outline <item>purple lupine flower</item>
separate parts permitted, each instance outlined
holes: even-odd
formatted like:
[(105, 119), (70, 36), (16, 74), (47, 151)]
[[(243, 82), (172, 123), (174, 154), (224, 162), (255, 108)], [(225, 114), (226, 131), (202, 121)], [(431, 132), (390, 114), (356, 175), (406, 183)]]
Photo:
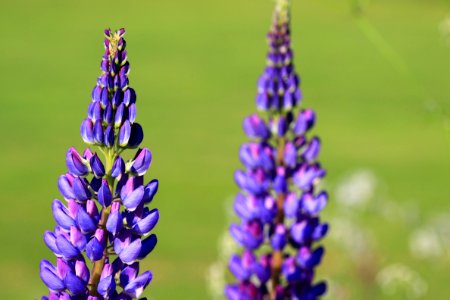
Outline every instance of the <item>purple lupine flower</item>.
[(235, 241), (243, 247), (243, 254), (233, 254), (229, 262), (229, 269), (237, 281), (225, 287), (225, 295), (230, 300), (295, 299), (312, 300), (317, 299), (326, 292), (326, 284), (322, 282), (316, 283), (314, 279), (314, 270), (321, 262), (324, 252), (324, 248), (315, 244), (327, 234), (328, 225), (320, 221), (319, 214), (329, 200), (326, 192), (318, 190), (318, 183), (325, 175), (325, 171), (316, 160), (321, 146), (319, 137), (306, 136), (315, 123), (315, 113), (309, 109), (297, 110), (301, 100), (298, 75), (294, 72), (293, 53), (290, 46), (289, 8), (289, 0), (278, 0), (271, 29), (268, 35), (269, 44), (268, 63), (258, 82), (258, 93), (256, 99), (256, 106), (263, 114), (252, 114), (243, 121), (244, 132), (252, 140), (241, 147), (239, 154), (245, 169), (236, 171), (234, 178), (241, 191), (235, 198), (234, 209), (241, 223), (231, 225), (230, 232)]
[(136, 93), (129, 85), (128, 75), (129, 65), (125, 48), (124, 29), (113, 32), (108, 29), (105, 33), (105, 50), (100, 67), (102, 72), (92, 92), (92, 100), (88, 109), (88, 117), (82, 122), (80, 130), (82, 138), (87, 144), (97, 146), (98, 153), (88, 148), (82, 154), (72, 147), (66, 153), (67, 173), (58, 178), (58, 187), (65, 201), (55, 199), (52, 204), (53, 215), (57, 224), (54, 231), (46, 231), (44, 235), (45, 244), (57, 257), (55, 266), (47, 260), (42, 260), (40, 267), (40, 277), (49, 289), (49, 295), (41, 299), (87, 299), (91, 300), (114, 299), (134, 299), (139, 298), (152, 279), (151, 271), (139, 272), (139, 261), (145, 258), (154, 248), (157, 242), (156, 235), (150, 233), (159, 220), (159, 211), (148, 207), (158, 188), (158, 181), (154, 179), (144, 185), (144, 176), (151, 164), (152, 154), (148, 148), (138, 149), (133, 159), (125, 162), (120, 153), (127, 149), (138, 148), (143, 138), (142, 128), (136, 121)]

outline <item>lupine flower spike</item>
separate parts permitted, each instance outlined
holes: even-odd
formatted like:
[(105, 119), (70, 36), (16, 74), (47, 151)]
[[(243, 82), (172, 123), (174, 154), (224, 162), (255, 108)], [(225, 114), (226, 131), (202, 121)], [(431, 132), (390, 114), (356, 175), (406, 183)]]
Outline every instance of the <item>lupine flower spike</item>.
[(81, 124), (81, 136), (85, 143), (95, 147), (98, 153), (88, 148), (81, 154), (74, 148), (70, 148), (66, 154), (67, 173), (59, 177), (58, 186), (64, 200), (54, 200), (52, 204), (53, 214), (57, 225), (53, 231), (45, 231), (44, 242), (56, 256), (56, 266), (44, 258), (40, 265), (40, 277), (49, 289), (49, 296), (43, 296), (42, 300), (71, 299), (87, 299), (91, 300), (112, 299), (122, 300), (139, 298), (152, 279), (151, 271), (140, 272), (139, 261), (145, 258), (154, 248), (157, 242), (156, 235), (151, 233), (159, 218), (159, 211), (148, 207), (158, 189), (158, 180), (153, 180), (144, 185), (144, 176), (150, 165), (152, 158), (151, 152), (146, 148), (138, 149), (133, 159), (125, 162), (121, 155), (124, 150), (138, 148), (143, 138), (142, 128), (136, 121), (136, 93), (128, 84), (129, 65), (123, 28), (113, 33), (109, 28), (105, 33), (105, 50), (100, 66), (102, 72), (92, 92), (92, 100), (89, 105), (88, 116)]
[(299, 88), (299, 79), (294, 69), (290, 35), (289, 14), (290, 4), (288, 0), (277, 0), (272, 26), (268, 35), (269, 47), (267, 58), (268, 63), (258, 82), (258, 92), (255, 104), (264, 116), (252, 114), (243, 121), (243, 130), (251, 140), (240, 148), (240, 159), (246, 169), (235, 171), (235, 181), (241, 190), (235, 198), (234, 209), (241, 222), (230, 226), (230, 232), (235, 241), (243, 247), (242, 252), (231, 257), (229, 261), (229, 269), (237, 281), (225, 287), (225, 295), (230, 300), (283, 300), (287, 299), (306, 300), (317, 299), (327, 291), (325, 282), (314, 283), (314, 270), (320, 263), (325, 249), (315, 244), (325, 236), (329, 226), (321, 222), (318, 215), (327, 203), (328, 197), (326, 192), (317, 190), (319, 182), (326, 172), (316, 160), (320, 149), (320, 141), (318, 137), (308, 137), (307, 133), (315, 123), (315, 113), (310, 109), (297, 110), (301, 100), (301, 92)]

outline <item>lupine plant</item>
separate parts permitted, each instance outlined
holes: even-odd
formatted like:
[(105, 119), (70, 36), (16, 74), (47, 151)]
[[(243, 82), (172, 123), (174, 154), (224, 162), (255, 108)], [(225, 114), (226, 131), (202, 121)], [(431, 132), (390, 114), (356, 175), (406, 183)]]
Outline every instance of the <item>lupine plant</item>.
[(231, 224), (230, 232), (235, 241), (243, 247), (242, 252), (232, 255), (229, 261), (229, 268), (237, 282), (227, 285), (225, 289), (225, 296), (231, 300), (269, 299), (274, 300), (288, 299), (307, 300), (317, 299), (326, 292), (325, 282), (314, 283), (314, 271), (321, 261), (324, 251), (323, 246), (316, 246), (316, 242), (324, 237), (328, 229), (328, 225), (321, 222), (318, 215), (327, 203), (328, 197), (326, 192), (318, 190), (318, 183), (325, 175), (325, 171), (316, 160), (320, 149), (320, 141), (318, 137), (308, 137), (307, 133), (315, 124), (315, 113), (310, 109), (297, 109), (301, 101), (301, 92), (299, 88), (299, 78), (294, 70), (290, 31), (290, 0), (278, 0), (275, 8), (272, 27), (268, 35), (269, 51), (267, 57), (267, 65), (258, 82), (258, 92), (256, 98), (256, 105), (261, 114), (252, 114), (243, 121), (243, 130), (251, 140), (240, 147), (240, 159), (246, 169), (235, 171), (235, 180), (241, 191), (237, 194), (234, 204), (234, 211), (240, 219), (240, 224)]
[(159, 218), (159, 211), (148, 207), (158, 189), (158, 180), (153, 180), (144, 186), (144, 175), (150, 166), (152, 155), (148, 148), (138, 149), (133, 159), (126, 161), (121, 157), (123, 150), (138, 148), (143, 139), (143, 129), (136, 121), (136, 93), (129, 85), (128, 75), (130, 67), (126, 49), (126, 43), (123, 37), (125, 30), (121, 29), (115, 32), (108, 29), (105, 33), (104, 45), (105, 50), (100, 66), (102, 72), (92, 92), (92, 100), (89, 105), (88, 116), (81, 124), (81, 135), (84, 143), (95, 147), (96, 153), (89, 147), (81, 154), (74, 148), (70, 148), (66, 154), (67, 173), (58, 178), (58, 188), (65, 201), (54, 200), (52, 204), (53, 215), (57, 224), (54, 231), (45, 231), (44, 242), (56, 256), (56, 266), (47, 260), (42, 260), (40, 266), (40, 277), (49, 289), (49, 294), (41, 299), (88, 299), (92, 300), (109, 299), (119, 299), (123, 300), (139, 298), (152, 279), (151, 271), (139, 272), (139, 261), (145, 258), (154, 248), (157, 242), (156, 235), (151, 233)]

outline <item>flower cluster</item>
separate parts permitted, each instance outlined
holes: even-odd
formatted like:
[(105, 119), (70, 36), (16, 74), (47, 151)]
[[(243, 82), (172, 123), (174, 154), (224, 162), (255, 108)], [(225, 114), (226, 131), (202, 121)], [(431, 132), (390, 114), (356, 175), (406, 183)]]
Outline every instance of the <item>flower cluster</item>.
[(158, 189), (158, 180), (153, 180), (144, 185), (144, 176), (150, 165), (152, 158), (151, 152), (146, 148), (138, 149), (133, 159), (125, 162), (121, 155), (124, 150), (138, 147), (143, 138), (142, 128), (136, 121), (136, 95), (133, 89), (128, 86), (129, 63), (127, 59), (126, 43), (123, 37), (125, 30), (121, 29), (115, 32), (108, 29), (105, 33), (105, 51), (101, 64), (102, 73), (92, 93), (92, 101), (89, 106), (88, 117), (81, 124), (81, 136), (87, 144), (95, 145), (104, 158), (104, 164), (98, 154), (93, 152), (88, 148), (81, 154), (71, 147), (66, 154), (67, 173), (58, 178), (58, 188), (66, 201), (54, 200), (52, 204), (53, 215), (57, 224), (54, 231), (45, 231), (44, 242), (57, 257), (56, 266), (44, 259), (40, 265), (40, 277), (49, 289), (49, 296), (41, 297), (46, 300), (67, 299), (88, 299), (92, 300), (109, 299), (134, 299), (139, 297), (152, 278), (152, 273), (148, 270), (139, 274), (139, 260), (145, 258), (154, 248), (157, 242), (156, 235), (151, 233), (159, 218), (159, 211), (148, 207)]
[(252, 140), (240, 148), (240, 159), (246, 169), (236, 171), (235, 180), (241, 191), (235, 198), (234, 209), (241, 220), (241, 224), (231, 224), (230, 232), (235, 241), (243, 247), (243, 253), (232, 255), (229, 262), (229, 269), (238, 282), (225, 287), (225, 295), (231, 300), (271, 299), (276, 300), (287, 299), (310, 300), (317, 299), (326, 292), (325, 282), (314, 283), (314, 269), (321, 261), (325, 248), (314, 244), (324, 237), (328, 229), (328, 225), (320, 221), (318, 214), (326, 205), (328, 198), (327, 193), (318, 191), (317, 183), (325, 176), (325, 171), (316, 160), (320, 149), (320, 141), (318, 137), (308, 137), (307, 133), (315, 123), (315, 113), (309, 109), (295, 111), (301, 100), (298, 77), (295, 72), (293, 64), (293, 54), (290, 47), (289, 4), (288, 0), (278, 0), (274, 15), (274, 21), (268, 36), (269, 43), (268, 64), (258, 82), (257, 108), (266, 114), (266, 119), (256, 114), (247, 117), (243, 123), (244, 132)]

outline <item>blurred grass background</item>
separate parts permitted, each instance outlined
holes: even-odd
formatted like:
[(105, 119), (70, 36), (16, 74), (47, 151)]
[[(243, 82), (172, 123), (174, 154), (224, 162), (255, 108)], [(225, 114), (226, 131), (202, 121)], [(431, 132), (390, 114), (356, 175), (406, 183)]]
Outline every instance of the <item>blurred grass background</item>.
[[(129, 56), (132, 68), (130, 82), (138, 94), (138, 121), (144, 126), (145, 136), (143, 144), (152, 150), (154, 158), (148, 179), (159, 178), (161, 186), (154, 203), (161, 211), (158, 246), (144, 264), (154, 272), (154, 279), (146, 293), (153, 299), (210, 299), (204, 274), (217, 255), (216, 242), (226, 225), (223, 207), (225, 199), (236, 192), (231, 173), (239, 166), (238, 149), (245, 138), (241, 131), (242, 118), (253, 112), (257, 78), (264, 66), (266, 47), (265, 35), (269, 27), (273, 2), (269, 0), (187, 1), (19, 1), (1, 1), (0, 22), (2, 33), (0, 83), (1, 87), (0, 132), (2, 139), (0, 154), (2, 203), (0, 261), (0, 299), (34, 299), (46, 292), (38, 271), (40, 258), (54, 259), (42, 240), (43, 231), (54, 227), (50, 206), (52, 199), (59, 196), (55, 180), (65, 171), (64, 157), (68, 146), (83, 148), (78, 127), (85, 116), (91, 90), (99, 73), (104, 28), (126, 27)], [(292, 27), (296, 67), (302, 78), (303, 105), (314, 108), (318, 114), (318, 125), (315, 132), (321, 136), (324, 146), (320, 159), (329, 171), (328, 180), (333, 182), (350, 170), (361, 167), (370, 169), (383, 179), (396, 203), (416, 202), (423, 217), (436, 212), (449, 212), (450, 178), (449, 133), (446, 129), (446, 113), (450, 108), (450, 48), (447, 40), (450, 29), (443, 25), (450, 10), (448, 1), (384, 0), (355, 2), (340, 0), (293, 0)], [(413, 267), (429, 285), (425, 299), (450, 299), (450, 270), (448, 260), (435, 264), (414, 260), (408, 256), (407, 226), (393, 226), (368, 213), (361, 223), (374, 231), (378, 242), (377, 257), (381, 264), (400, 261)], [(382, 293), (367, 295), (371, 290), (343, 261), (340, 252), (329, 245), (326, 259), (319, 272), (320, 276), (354, 283), (343, 299), (392, 299)], [(337, 204), (331, 203), (327, 214), (337, 211)]]

